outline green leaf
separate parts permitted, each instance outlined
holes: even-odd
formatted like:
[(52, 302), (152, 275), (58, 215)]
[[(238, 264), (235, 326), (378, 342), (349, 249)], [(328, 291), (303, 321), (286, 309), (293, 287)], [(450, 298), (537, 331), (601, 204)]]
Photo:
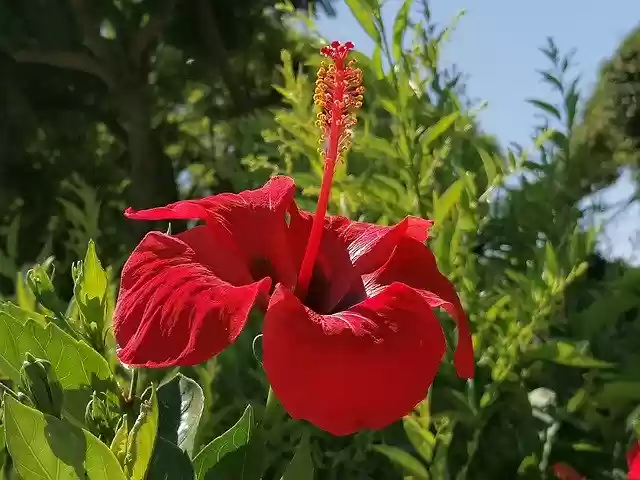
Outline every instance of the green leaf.
[(93, 391), (101, 392), (114, 389), (113, 378), (107, 361), (83, 341), (77, 341), (51, 322), (44, 327), (31, 319), (24, 323), (4, 311), (0, 311), (0, 369), (13, 381), (19, 384), (21, 367), (27, 351), (35, 357), (49, 360), (64, 392), (63, 414), (76, 422), (80, 425), (84, 425), (85, 409)]
[(376, 44), (379, 44), (381, 40), (381, 35), (376, 25), (375, 20), (376, 11), (373, 5), (369, 2), (365, 0), (345, 0), (347, 5), (360, 25), (370, 38), (373, 39)]
[(442, 196), (438, 198), (434, 205), (434, 223), (437, 227), (445, 220), (455, 206), (459, 203), (464, 185), (464, 179), (460, 178), (455, 182), (444, 192)]
[(305, 435), (302, 439), (291, 462), (288, 466), (280, 480), (313, 480), (314, 476), (314, 468), (311, 453), (309, 438)]
[(534, 99), (528, 99), (527, 102), (533, 105), (539, 109), (544, 111), (553, 116), (559, 120), (562, 120), (562, 116), (559, 110), (554, 106), (546, 102)]
[(158, 407), (157, 396), (154, 384), (143, 394), (143, 400), (140, 407), (140, 413), (129, 434), (125, 464), (125, 470), (130, 480), (145, 480), (147, 472), (152, 458), (158, 430)]
[(412, 445), (425, 462), (431, 462), (433, 458), (433, 454), (436, 444), (435, 436), (426, 428), (422, 427), (418, 421), (410, 415), (403, 418), (403, 424), (406, 435)]
[(550, 242), (547, 241), (545, 244), (545, 265), (550, 274), (554, 277), (556, 277), (559, 275), (559, 271), (558, 260), (554, 249)]
[(496, 163), (494, 159), (490, 154), (480, 147), (477, 148), (478, 153), (482, 161), (483, 165), (487, 178), (487, 185), (488, 187), (492, 185), (497, 175), (497, 170)]
[(158, 390), (159, 420), (158, 435), (168, 441), (176, 445), (187, 453), (191, 458), (193, 451), (195, 438), (204, 406), (204, 395), (200, 386), (192, 379), (179, 374), (169, 382), (161, 386)]
[(88, 322), (94, 322), (101, 332), (105, 322), (105, 310), (108, 285), (108, 278), (106, 272), (103, 268), (99, 259), (96, 253), (94, 241), (89, 241), (87, 251), (83, 262), (78, 262), (74, 267), (74, 296), (80, 310)]
[(429, 480), (429, 475), (424, 465), (414, 457), (402, 449), (393, 446), (385, 445), (374, 445), (369, 448), (384, 455), (408, 474), (412, 476), (417, 480)]
[(23, 479), (74, 480), (81, 478), (91, 480), (127, 480), (116, 459), (107, 446), (87, 431), (23, 405), (8, 395), (5, 398), (5, 430), (7, 444), (16, 469)]
[(550, 361), (562, 365), (579, 368), (612, 368), (614, 364), (599, 360), (594, 358), (576, 345), (567, 342), (559, 341), (549, 340), (531, 350), (528, 354), (531, 358)]
[(152, 480), (194, 480), (195, 476), (194, 469), (187, 453), (180, 449), (175, 444), (160, 437), (157, 437), (152, 460), (147, 473), (147, 479)]
[(125, 415), (120, 421), (119, 425), (116, 431), (110, 447), (110, 449), (117, 459), (120, 465), (124, 466), (126, 457), (128, 441), (129, 432), (128, 417)]
[(239, 421), (227, 431), (204, 447), (196, 456), (193, 462), (196, 473), (196, 478), (199, 480), (219, 478), (220, 472), (231, 468), (229, 464), (236, 464), (240, 463), (240, 468), (244, 462), (248, 444), (253, 432), (254, 422), (253, 408), (248, 405)]
[(403, 39), (408, 23), (410, 9), (413, 3), (413, 0), (404, 0), (404, 1), (395, 18), (393, 29), (392, 50), (394, 58), (398, 61), (401, 59), (403, 50)]
[(441, 118), (436, 123), (425, 130), (419, 139), (424, 150), (429, 147), (451, 127), (459, 117), (460, 113), (456, 111)]

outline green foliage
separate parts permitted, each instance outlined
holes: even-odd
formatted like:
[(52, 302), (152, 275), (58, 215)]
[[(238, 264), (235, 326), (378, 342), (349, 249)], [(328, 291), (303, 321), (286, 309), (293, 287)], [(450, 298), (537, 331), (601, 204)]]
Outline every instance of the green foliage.
[[(120, 220), (123, 207), (163, 204), (174, 199), (254, 187), (276, 172), (292, 175), (300, 188), (302, 208), (313, 210), (323, 169), (314, 122), (312, 68), (322, 60), (310, 47), (323, 43), (313, 31), (313, 21), (296, 13), (293, 4), (270, 9), (271, 2), (193, 2), (178, 11), (171, 2), (109, 2), (91, 7), (75, 20), (82, 2), (61, 1), (58, 9), (28, 9), (28, 3), (0, 0), (0, 41), (16, 62), (0, 61), (10, 73), (0, 79), (7, 96), (8, 115), (0, 120), (14, 141), (0, 145), (0, 210), (0, 331), (0, 381), (4, 390), (0, 434), (0, 465), (6, 478), (196, 479), (441, 479), (551, 478), (550, 466), (564, 461), (591, 479), (622, 478), (628, 441), (638, 436), (640, 393), (639, 269), (605, 261), (592, 254), (598, 232), (586, 227), (578, 202), (585, 194), (609, 182), (617, 165), (632, 165), (632, 120), (620, 121), (621, 96), (612, 79), (632, 82), (633, 35), (606, 69), (582, 123), (580, 84), (571, 72), (571, 59), (551, 41), (541, 50), (551, 66), (539, 74), (554, 90), (558, 98), (528, 100), (544, 118), (529, 147), (503, 148), (477, 125), (477, 106), (466, 98), (462, 73), (442, 65), (441, 51), (460, 16), (444, 29), (434, 24), (426, 2), (404, 0), (391, 26), (384, 24), (377, 0), (348, 0), (348, 7), (375, 44), (371, 57), (356, 52), (367, 90), (350, 151), (337, 167), (330, 212), (388, 225), (410, 214), (435, 219), (429, 242), (441, 269), (456, 285), (472, 323), (478, 372), (474, 380), (460, 381), (447, 358), (427, 398), (399, 423), (381, 432), (366, 432), (338, 439), (287, 417), (266, 382), (255, 343), (260, 321), (254, 318), (232, 347), (202, 366), (165, 370), (128, 369), (117, 362), (111, 326), (119, 270), (132, 241), (139, 237)], [(83, 69), (56, 64), (48, 46), (82, 59)], [(303, 19), (306, 37), (290, 26)], [(456, 344), (445, 318), (450, 346)], [(237, 35), (239, 21), (249, 36)]]

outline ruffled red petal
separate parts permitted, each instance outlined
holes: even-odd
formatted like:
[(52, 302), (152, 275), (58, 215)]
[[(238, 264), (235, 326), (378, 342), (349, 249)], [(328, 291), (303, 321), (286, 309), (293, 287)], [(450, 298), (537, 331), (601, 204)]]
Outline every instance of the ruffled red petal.
[(442, 307), (451, 315), (456, 322), (458, 331), (458, 340), (454, 360), (456, 369), (459, 375), (465, 378), (471, 378), (474, 374), (474, 358), (472, 340), (467, 318), (453, 285), (438, 269), (435, 257), (426, 245), (416, 239), (404, 237), (397, 243), (388, 261), (376, 271), (363, 277), (368, 296), (374, 295), (377, 291), (394, 282), (400, 282), (421, 291), (427, 302), (433, 307)]
[(399, 241), (403, 238), (411, 238), (424, 243), (428, 237), (428, 231), (433, 223), (432, 221), (410, 216), (393, 226), (381, 226), (364, 222), (357, 222), (341, 216), (327, 217), (326, 224), (327, 229), (334, 232), (343, 243), (347, 250), (353, 264), (361, 275), (374, 271), (385, 263)]
[(124, 266), (114, 319), (114, 332), (119, 348), (117, 355), (123, 363), (134, 366), (161, 367), (198, 364), (207, 360), (233, 342), (243, 329), (250, 311), (259, 295), (267, 295), (271, 282), (268, 278), (253, 282), (248, 270), (236, 257), (226, 255), (218, 246), (208, 227), (200, 227), (175, 236), (154, 232), (148, 233), (136, 248)]
[(249, 265), (256, 279), (265, 276), (272, 276), (285, 285), (294, 286), (297, 279), (298, 265), (290, 254), (287, 227), (286, 214), (294, 202), (295, 186), (293, 179), (285, 176), (277, 176), (270, 179), (263, 187), (253, 190), (248, 190), (237, 194), (225, 193), (196, 200), (187, 200), (164, 206), (139, 211), (127, 210), (124, 215), (129, 219), (143, 220), (199, 219), (205, 221), (217, 237), (226, 236), (230, 238), (233, 245), (227, 245), (229, 255), (240, 255)]
[(279, 285), (272, 296), (263, 326), (263, 362), (268, 379), (280, 401), (293, 418), (306, 420), (320, 428), (335, 435), (346, 435), (362, 429), (380, 429), (406, 415), (425, 397), (436, 374), (445, 351), (445, 340), (439, 323), (431, 308), (420, 293), (402, 284), (394, 283), (377, 294), (346, 311), (331, 315), (320, 315), (306, 307), (288, 290)]

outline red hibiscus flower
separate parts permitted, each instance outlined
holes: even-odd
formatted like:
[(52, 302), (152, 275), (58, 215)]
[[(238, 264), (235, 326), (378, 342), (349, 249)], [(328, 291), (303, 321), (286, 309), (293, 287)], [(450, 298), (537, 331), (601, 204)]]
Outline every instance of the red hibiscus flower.
[(640, 441), (635, 441), (631, 449), (627, 452), (628, 472), (628, 480), (640, 480)]
[(379, 226), (326, 215), (335, 164), (347, 146), (355, 119), (352, 111), (362, 103), (361, 73), (345, 60), (353, 45), (334, 43), (322, 51), (334, 62), (320, 69), (315, 98), (324, 111), (317, 118), (327, 140), (324, 175), (316, 215), (299, 210), (294, 200), (295, 184), (289, 177), (274, 177), (262, 188), (237, 194), (224, 194), (136, 212), (127, 210), (126, 217), (139, 220), (198, 219), (204, 224), (174, 236), (150, 232), (135, 249), (123, 270), (114, 323), (119, 358), (128, 365), (154, 367), (197, 364), (210, 358), (232, 343), (244, 328), (249, 311), (255, 306), (266, 309), (263, 327), (263, 361), (266, 375), (279, 400), (293, 418), (306, 420), (335, 435), (345, 435), (365, 428), (380, 429), (410, 412), (426, 395), (445, 353), (445, 340), (433, 308), (442, 307), (456, 319), (459, 338), (454, 360), (459, 375), (471, 378), (474, 368), (472, 345), (466, 317), (452, 284), (438, 271), (435, 259), (425, 244), (431, 222), (410, 216), (394, 226)]

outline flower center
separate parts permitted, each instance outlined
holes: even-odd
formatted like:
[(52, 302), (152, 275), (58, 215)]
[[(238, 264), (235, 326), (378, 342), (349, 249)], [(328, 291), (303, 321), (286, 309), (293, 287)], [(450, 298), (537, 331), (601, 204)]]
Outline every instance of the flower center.
[(323, 62), (317, 74), (314, 102), (321, 110), (317, 115), (316, 125), (322, 130), (320, 140), (325, 146), (320, 151), (324, 158), (324, 170), (318, 202), (296, 287), (296, 295), (303, 301), (307, 296), (315, 262), (320, 246), (336, 163), (350, 145), (352, 129), (356, 123), (354, 111), (362, 105), (364, 89), (362, 85), (362, 70), (354, 68), (355, 60), (346, 62), (347, 54), (355, 47), (350, 41), (344, 44), (334, 41), (331, 45), (323, 48), (320, 52), (331, 60), (330, 64)]

